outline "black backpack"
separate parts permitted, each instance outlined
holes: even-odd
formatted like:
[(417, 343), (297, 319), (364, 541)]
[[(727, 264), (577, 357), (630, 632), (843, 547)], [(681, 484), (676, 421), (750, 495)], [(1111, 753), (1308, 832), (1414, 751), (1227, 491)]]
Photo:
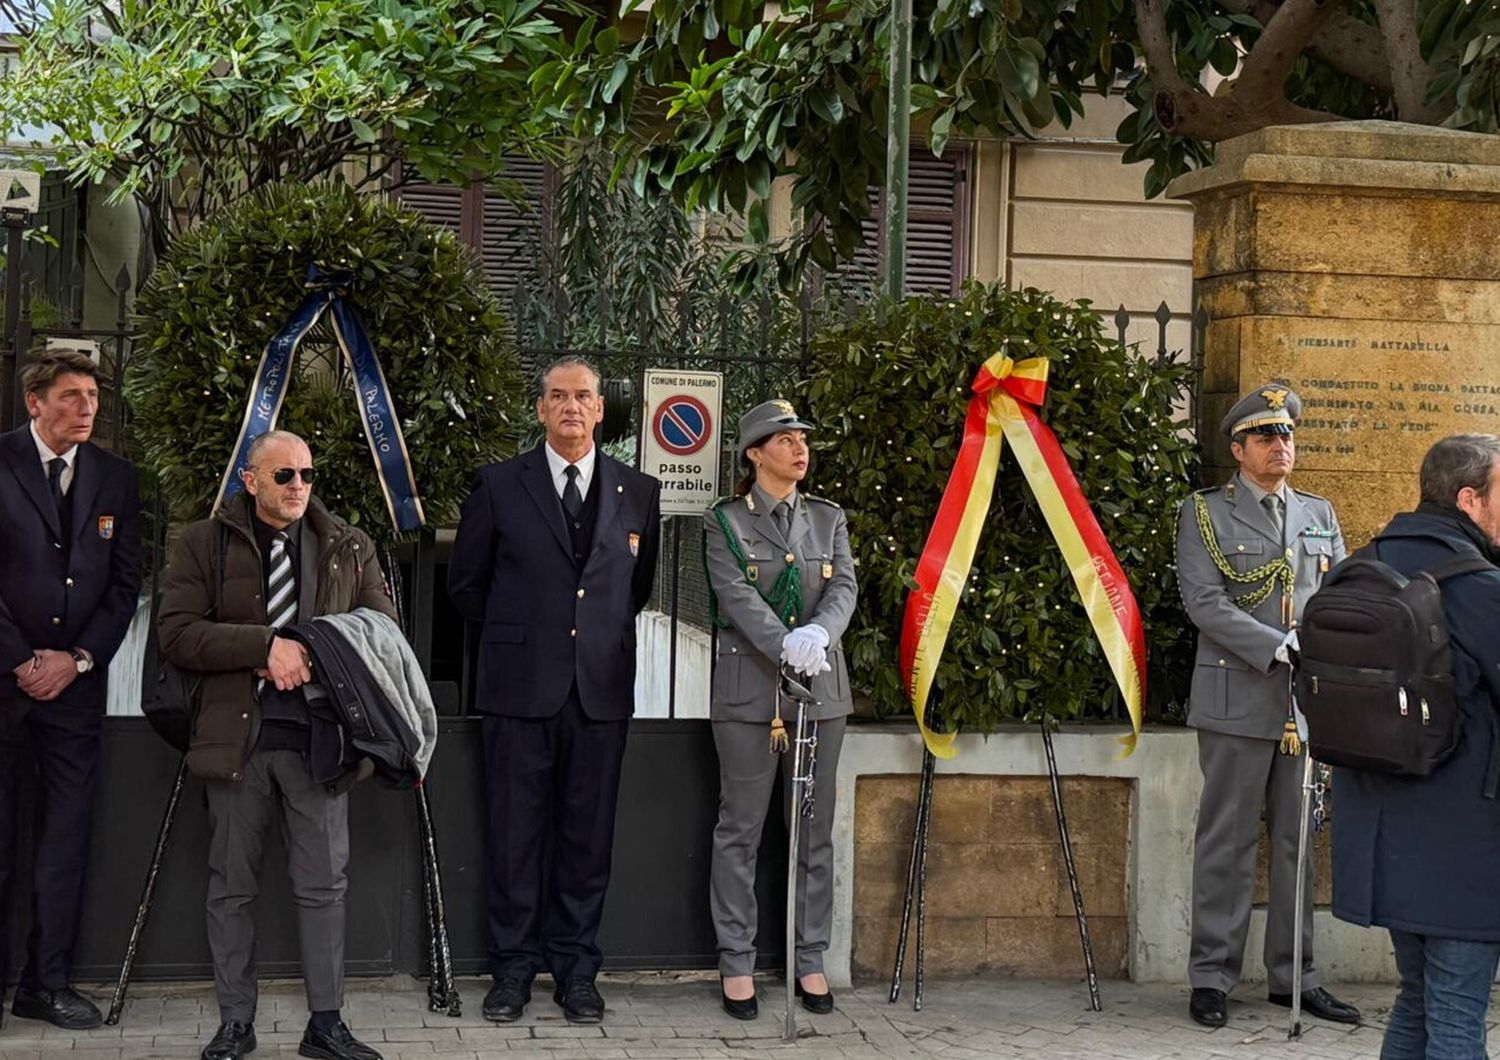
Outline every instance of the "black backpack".
[(1463, 717), (1453, 689), (1450, 639), (1442, 607), (1440, 582), (1462, 574), (1492, 569), (1494, 565), (1477, 554), (1459, 556), (1408, 578), (1377, 558), (1378, 540), (1337, 565), (1306, 605), (1298, 630), (1299, 656), (1295, 673), (1296, 699), (1307, 721), (1309, 750), (1315, 760), (1333, 765), (1401, 776), (1425, 777), (1455, 752), (1462, 732)]

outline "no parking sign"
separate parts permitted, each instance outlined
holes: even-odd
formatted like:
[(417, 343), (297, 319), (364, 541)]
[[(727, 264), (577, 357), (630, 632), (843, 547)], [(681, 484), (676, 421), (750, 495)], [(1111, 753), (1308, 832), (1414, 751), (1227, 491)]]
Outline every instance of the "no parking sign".
[(662, 515), (700, 515), (719, 495), (722, 377), (721, 373), (649, 370), (645, 373), (643, 425), (640, 469), (662, 481), (661, 510)]

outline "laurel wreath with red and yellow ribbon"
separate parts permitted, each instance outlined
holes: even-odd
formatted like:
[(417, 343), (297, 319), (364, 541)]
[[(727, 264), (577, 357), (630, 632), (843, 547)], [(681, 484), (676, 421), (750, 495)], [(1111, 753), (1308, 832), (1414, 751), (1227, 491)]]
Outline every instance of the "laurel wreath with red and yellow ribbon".
[(927, 747), (938, 757), (953, 757), (956, 734), (932, 732), (926, 722), (927, 702), (946, 640), (969, 574), (990, 504), (1004, 443), (1007, 439), (1072, 575), (1087, 614), (1123, 696), (1132, 724), (1132, 734), (1122, 738), (1126, 755), (1133, 752), (1140, 729), (1145, 695), (1146, 655), (1142, 619), (1131, 588), (1051, 429), (1036, 415), (1046, 396), (1049, 361), (1041, 357), (1017, 361), (998, 353), (984, 362), (973, 383), (960, 448), (915, 572), (916, 587), (908, 593), (900, 646), (900, 665), (905, 688)]

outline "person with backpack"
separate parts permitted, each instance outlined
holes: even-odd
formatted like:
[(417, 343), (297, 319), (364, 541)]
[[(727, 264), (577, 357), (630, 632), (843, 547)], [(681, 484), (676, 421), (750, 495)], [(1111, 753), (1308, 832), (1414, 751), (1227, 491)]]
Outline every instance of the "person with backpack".
[(1180, 507), (1177, 546), (1178, 578), (1188, 616), (1199, 632), (1187, 723), (1197, 730), (1203, 784), (1194, 844), (1189, 972), (1191, 1019), (1216, 1028), (1227, 1023), (1227, 995), (1240, 978), (1253, 898), (1256, 859), (1262, 814), (1270, 834), (1269, 899), (1264, 951), (1270, 1003), (1291, 1007), (1296, 931), (1302, 932), (1301, 1007), (1311, 1015), (1341, 1023), (1357, 1023), (1361, 1014), (1319, 985), (1313, 968), (1311, 904), (1297, 925), (1295, 909), (1299, 838), (1309, 826), (1301, 801), (1304, 754), (1291, 713), (1291, 653), (1296, 650), (1296, 622), (1326, 573), (1344, 557), (1344, 540), (1330, 501), (1287, 485), (1295, 460), (1294, 431), (1302, 406), (1291, 387), (1273, 383), (1247, 393), (1231, 408), (1220, 426), (1239, 469), (1224, 485), (1196, 492)]
[[(1452, 682), (1459, 723), (1451, 751), (1424, 775), (1400, 775), (1390, 770), (1335, 768), (1336, 824), (1333, 830), (1333, 913), (1342, 920), (1389, 930), (1401, 979), (1381, 1051), (1381, 1060), (1484, 1060), (1486, 1014), (1500, 956), (1500, 832), (1500, 760), (1495, 705), (1500, 699), (1500, 569), (1492, 565), (1500, 558), (1500, 435), (1463, 433), (1438, 441), (1425, 455), (1420, 472), (1420, 503), (1415, 511), (1398, 514), (1371, 542), (1372, 557), (1412, 580), (1470, 557), (1491, 564), (1440, 579), (1441, 611), (1447, 634)], [(1413, 736), (1420, 740), (1438, 720), (1435, 703), (1431, 721)], [(1371, 692), (1370, 708), (1378, 709), (1383, 697)], [(1419, 717), (1408, 696), (1408, 718)]]

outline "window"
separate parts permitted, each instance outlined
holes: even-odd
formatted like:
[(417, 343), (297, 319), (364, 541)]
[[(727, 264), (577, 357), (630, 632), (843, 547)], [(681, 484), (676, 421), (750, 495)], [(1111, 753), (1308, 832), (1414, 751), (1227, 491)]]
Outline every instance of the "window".
[[(969, 270), (970, 183), (968, 178), (971, 153), (966, 145), (951, 145), (939, 159), (920, 146), (909, 158), (906, 287), (908, 293), (957, 293)], [(866, 243), (840, 272), (845, 279), (857, 277), (874, 285), (880, 282), (885, 261), (884, 220), (884, 188), (870, 188), (872, 214), (861, 224)]]
[(467, 187), (417, 182), (401, 185), (394, 194), (403, 204), (425, 217), (429, 222), (453, 232), (460, 241), (479, 252), (484, 274), (497, 296), (508, 296), (549, 232), (551, 199), (554, 188), (554, 175), (551, 167), (528, 158), (507, 158), (504, 179), (516, 183), (524, 195), (525, 202), (514, 201), (493, 184), (478, 183)]

